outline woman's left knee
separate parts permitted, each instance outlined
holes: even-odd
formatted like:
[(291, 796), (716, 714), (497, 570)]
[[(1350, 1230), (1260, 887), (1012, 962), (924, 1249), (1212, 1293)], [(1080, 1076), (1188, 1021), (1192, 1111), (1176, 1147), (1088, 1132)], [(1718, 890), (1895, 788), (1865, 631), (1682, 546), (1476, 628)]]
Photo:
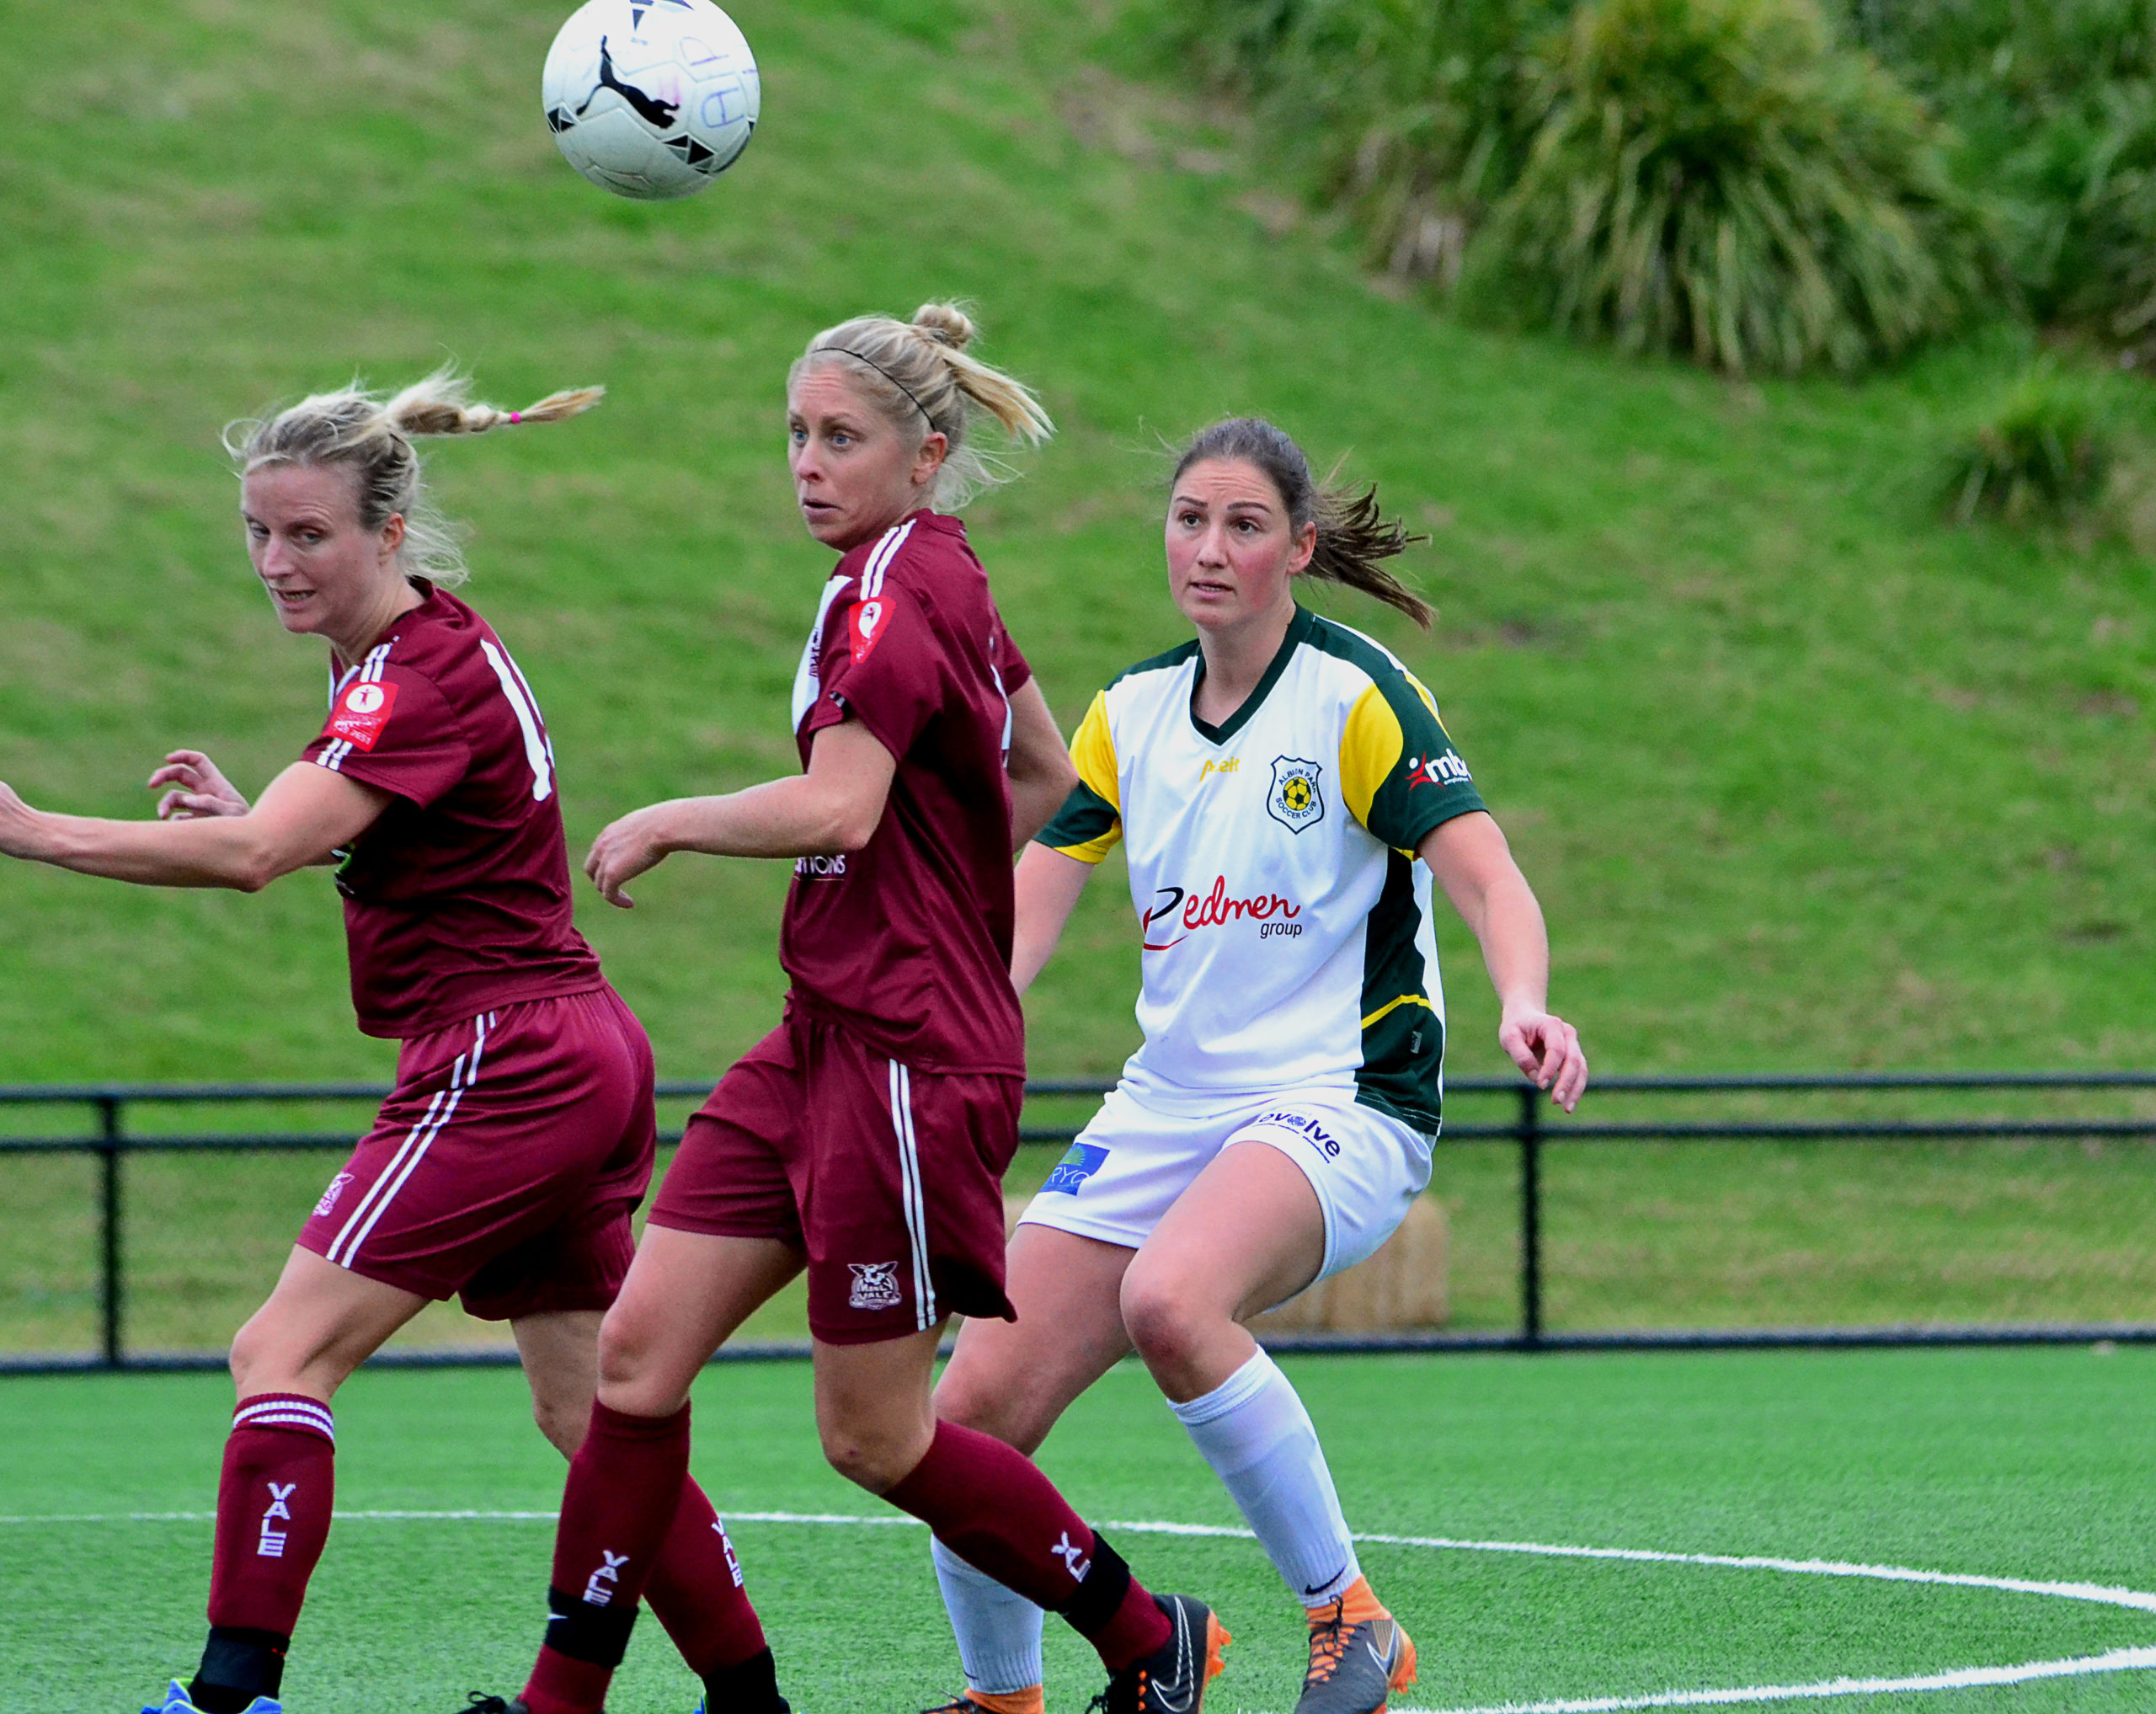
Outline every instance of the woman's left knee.
[(1120, 1296), (1124, 1325), (1139, 1354), (1152, 1365), (1183, 1359), (1233, 1319), (1228, 1310), (1208, 1300), (1197, 1284), (1171, 1268), (1145, 1266), (1143, 1255), (1125, 1273)]
[(918, 1430), (900, 1433), (866, 1424), (836, 1423), (819, 1425), (824, 1455), (835, 1471), (866, 1491), (881, 1495), (904, 1480), (928, 1450)]

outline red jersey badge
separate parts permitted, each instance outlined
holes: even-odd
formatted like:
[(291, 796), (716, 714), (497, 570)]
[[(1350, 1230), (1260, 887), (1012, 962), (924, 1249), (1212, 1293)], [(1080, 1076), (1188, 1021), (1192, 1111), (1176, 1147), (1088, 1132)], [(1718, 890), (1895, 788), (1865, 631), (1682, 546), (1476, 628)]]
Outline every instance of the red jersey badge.
[(377, 742), (391, 715), (397, 696), (396, 684), (365, 681), (352, 685), (337, 697), (328, 726), (328, 734), (365, 751), (371, 751)]
[(849, 614), (848, 632), (851, 661), (857, 665), (870, 654), (880, 637), (889, 611), (888, 603), (879, 597), (856, 603)]

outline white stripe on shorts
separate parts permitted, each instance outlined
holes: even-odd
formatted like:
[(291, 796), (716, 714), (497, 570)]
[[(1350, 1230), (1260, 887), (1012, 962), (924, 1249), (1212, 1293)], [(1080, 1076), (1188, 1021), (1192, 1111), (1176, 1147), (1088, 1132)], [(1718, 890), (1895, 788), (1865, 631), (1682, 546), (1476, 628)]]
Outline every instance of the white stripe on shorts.
[(915, 1135), (910, 1108), (910, 1069), (894, 1060), (889, 1063), (892, 1119), (899, 1147), (902, 1206), (910, 1247), (910, 1262), (915, 1281), (917, 1330), (925, 1330), (937, 1325), (936, 1300), (930, 1273), (925, 1209)]
[(390, 1163), (360, 1200), (328, 1251), (327, 1259), (350, 1270), (359, 1249), (424, 1157), (433, 1141), (451, 1120), (463, 1094), (476, 1083), (483, 1050), (494, 1014), (488, 1013), (474, 1018), (474, 1043), (468, 1055), (457, 1057), (447, 1091), (437, 1091), (424, 1117), (401, 1145)]

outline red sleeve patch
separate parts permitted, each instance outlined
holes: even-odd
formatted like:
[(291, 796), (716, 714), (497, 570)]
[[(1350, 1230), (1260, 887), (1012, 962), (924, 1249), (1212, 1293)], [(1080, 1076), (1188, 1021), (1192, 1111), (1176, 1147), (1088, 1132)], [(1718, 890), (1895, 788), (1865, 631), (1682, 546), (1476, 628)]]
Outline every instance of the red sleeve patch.
[(352, 685), (338, 697), (327, 726), (328, 735), (365, 751), (371, 751), (382, 734), (393, 709), (398, 687), (393, 683), (365, 681)]
[(880, 638), (890, 611), (889, 604), (880, 596), (855, 604), (849, 611), (848, 633), (851, 662), (857, 665), (871, 653)]

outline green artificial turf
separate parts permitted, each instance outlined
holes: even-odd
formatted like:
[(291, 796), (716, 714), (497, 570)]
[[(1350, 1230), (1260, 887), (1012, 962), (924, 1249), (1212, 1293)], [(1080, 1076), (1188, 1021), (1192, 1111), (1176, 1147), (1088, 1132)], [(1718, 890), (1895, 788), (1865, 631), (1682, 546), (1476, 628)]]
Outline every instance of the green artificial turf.
[[(1829, 1561), (2156, 1589), (2156, 1508), (2147, 1479), (2147, 1423), (2156, 1402), (2156, 1353), (2060, 1350), (1298, 1360), (1288, 1365), (1321, 1428), (1351, 1522), (1382, 1534)], [(1422, 1683), (1396, 1706), (1432, 1709), (1927, 1672), (2079, 1656), (2156, 1642), (2156, 1616), (2055, 1597), (1730, 1569), (1370, 1545), (1364, 1567), (1422, 1646)], [(208, 1510), (228, 1394), (210, 1376), (0, 1382), (0, 1527), (18, 1577), (0, 1646), (11, 1710), (118, 1708), (192, 1663), (206, 1573), (207, 1524), (125, 1514)], [(472, 1687), (513, 1690), (534, 1643), (550, 1535), (544, 1521), (350, 1519), (334, 1535), (293, 1652), (287, 1707), (446, 1714)], [(921, 1535), (914, 1528), (740, 1522), (734, 1534), (795, 1705), (803, 1713), (923, 1707), (957, 1683)], [(550, 1511), (558, 1500), (560, 1466), (526, 1422), (517, 1375), (366, 1373), (339, 1397), (339, 1508), (364, 1511)], [(1072, 1411), (1042, 1461), (1092, 1518), (1232, 1526), (1235, 1514), (1138, 1369), (1126, 1364)], [(696, 1471), (723, 1510), (883, 1515), (822, 1466), (814, 1446), (805, 1367), (742, 1365), (710, 1372), (698, 1388)], [(1238, 1637), (1213, 1707), (1286, 1710), (1299, 1671), (1299, 1616), (1251, 1543), (1123, 1532), (1117, 1537), (1145, 1578), (1214, 1599)], [(2146, 1671), (2015, 1687), (1862, 1698), (1846, 1706), (1953, 1714), (2145, 1709), (2156, 1681)], [(694, 1690), (655, 1625), (641, 1629), (612, 1706), (622, 1714), (690, 1707)], [(1097, 1683), (1078, 1646), (1050, 1632), (1051, 1708), (1075, 1714)]]

